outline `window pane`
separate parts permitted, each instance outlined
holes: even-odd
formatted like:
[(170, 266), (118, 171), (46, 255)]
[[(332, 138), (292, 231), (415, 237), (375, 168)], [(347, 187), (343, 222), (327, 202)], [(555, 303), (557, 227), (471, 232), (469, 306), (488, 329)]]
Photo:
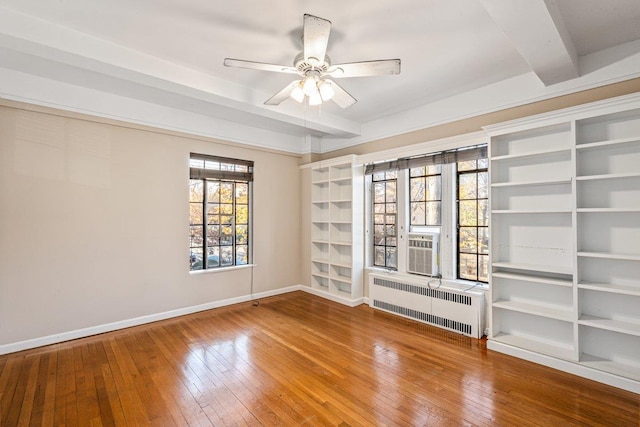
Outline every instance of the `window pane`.
[(379, 266), (385, 266), (385, 247), (383, 246), (374, 246), (374, 265)]
[(195, 247), (202, 246), (203, 242), (203, 227), (201, 226), (191, 226), (190, 229), (190, 247)]
[(489, 239), (488, 232), (488, 227), (479, 227), (478, 230), (478, 253), (483, 254), (488, 254), (489, 252), (488, 243)]
[(190, 203), (190, 224), (195, 225), (204, 223), (203, 222), (203, 208), (202, 203)]
[(375, 181), (384, 181), (385, 179), (385, 172), (377, 172), (372, 175), (372, 180)]
[(374, 217), (374, 224), (384, 224), (385, 222), (385, 215), (383, 214), (375, 214)]
[(236, 203), (239, 204), (248, 204), (248, 184), (246, 183), (236, 183)]
[(425, 202), (413, 202), (410, 207), (411, 211), (411, 225), (426, 225), (426, 221)]
[(221, 215), (220, 218), (220, 223), (223, 225), (232, 225), (233, 223), (233, 215)]
[(233, 245), (233, 240), (232, 227), (230, 226), (221, 226), (220, 235), (220, 245)]
[(463, 200), (459, 202), (459, 216), (458, 221), (460, 226), (473, 226), (477, 225), (477, 200)]
[(426, 202), (425, 206), (426, 212), (426, 225), (432, 226), (436, 226), (441, 224), (441, 202)]
[(386, 187), (385, 202), (388, 203), (395, 203), (396, 201), (396, 183), (397, 182), (394, 181), (390, 182), (386, 182)]
[(216, 246), (220, 244), (220, 226), (218, 225), (209, 225), (207, 228), (208, 232), (207, 239), (207, 246), (210, 247)]
[(479, 265), (478, 266), (478, 278), (477, 280), (485, 282), (488, 282), (489, 266), (489, 256), (487, 255), (479, 255), (478, 258)]
[(470, 160), (472, 161), (458, 162), (457, 165), (458, 171), (476, 170), (476, 161), (474, 160)]
[(460, 278), (470, 280), (477, 280), (477, 256), (468, 254), (459, 254), (459, 274)]
[(384, 203), (386, 197), (385, 193), (386, 189), (386, 186), (384, 182), (380, 183), (375, 183), (374, 186), (374, 203)]
[(204, 184), (202, 180), (190, 180), (190, 202), (202, 202), (203, 198)]
[(236, 244), (239, 245), (244, 245), (248, 243), (248, 225), (236, 225)]
[(206, 268), (209, 268), (216, 267), (220, 266), (220, 250), (218, 246), (214, 246), (216, 247), (212, 247), (208, 248), (207, 264)]
[(228, 266), (233, 265), (233, 247), (231, 246), (221, 246), (220, 249), (220, 265), (223, 266)]
[(424, 167), (421, 167), (417, 168), (411, 168), (410, 171), (410, 175), (411, 177), (418, 176), (424, 176), (425, 174), (425, 169)]
[(387, 247), (386, 250), (386, 266), (390, 268), (397, 268), (397, 251), (395, 247)]
[(204, 268), (204, 266), (202, 260), (203, 249), (200, 247), (198, 248), (191, 248), (190, 251), (189, 263), (190, 265), (190, 270), (200, 270)]
[(221, 203), (233, 203), (234, 189), (234, 184), (232, 183), (224, 182), (220, 184), (220, 199)]
[(219, 202), (220, 200), (220, 182), (208, 181), (207, 184), (207, 201), (210, 202)]
[(478, 243), (477, 227), (460, 227), (459, 232), (459, 251), (462, 253), (477, 253), (478, 248), (477, 241)]
[(459, 175), (459, 200), (468, 199), (473, 199), (477, 198), (477, 175), (474, 173), (468, 173)]
[(488, 226), (489, 224), (489, 216), (488, 201), (489, 200), (486, 199), (482, 200), (478, 200), (478, 225), (481, 226)]
[(441, 200), (441, 176), (437, 175), (438, 176), (431, 176), (426, 178), (425, 200), (429, 201), (430, 200)]
[(236, 224), (248, 224), (249, 211), (248, 206), (249, 205), (237, 205), (236, 208)]
[(244, 265), (248, 264), (248, 246), (236, 246), (236, 265)]
[(426, 182), (424, 176), (419, 178), (414, 178), (410, 179), (410, 195), (411, 201), (425, 201), (425, 188)]
[(386, 206), (386, 212), (389, 213), (397, 213), (397, 204), (395, 203), (387, 203)]
[(396, 171), (387, 171), (385, 174), (385, 179), (388, 180), (396, 180), (398, 172)]
[(374, 235), (374, 245), (380, 245), (384, 246), (386, 242), (386, 239), (384, 235)]
[(479, 159), (478, 162), (478, 169), (487, 169), (488, 167), (488, 159), (484, 158), (486, 159)]
[(478, 194), (478, 198), (488, 198), (488, 172), (479, 172), (477, 175)]
[(379, 213), (385, 213), (385, 204), (383, 203), (378, 203), (374, 204), (374, 213), (378, 214)]

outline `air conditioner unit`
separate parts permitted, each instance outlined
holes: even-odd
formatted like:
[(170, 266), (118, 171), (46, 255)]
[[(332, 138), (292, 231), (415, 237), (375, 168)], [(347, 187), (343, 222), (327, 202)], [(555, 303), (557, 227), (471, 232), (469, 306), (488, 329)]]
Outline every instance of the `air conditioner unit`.
[(408, 265), (407, 270), (409, 273), (435, 277), (439, 274), (438, 253), (439, 233), (413, 233), (408, 235)]

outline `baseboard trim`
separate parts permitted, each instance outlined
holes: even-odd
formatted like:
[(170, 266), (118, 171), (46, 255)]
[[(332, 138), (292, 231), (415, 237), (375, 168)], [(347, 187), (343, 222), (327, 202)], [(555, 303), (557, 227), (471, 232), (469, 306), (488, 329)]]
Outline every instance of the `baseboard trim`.
[(287, 293), (300, 290), (306, 290), (307, 286), (297, 285), (281, 288), (274, 290), (221, 300), (198, 305), (180, 308), (163, 312), (109, 323), (31, 339), (8, 344), (0, 345), (0, 355), (11, 353), (72, 340), (154, 322), (212, 309), (218, 308), (230, 305)]
[(559, 359), (534, 352), (491, 340), (488, 340), (487, 345), (488, 349), (526, 360), (595, 381), (635, 393), (640, 394), (640, 382), (588, 367), (575, 362)]
[(313, 288), (306, 286), (301, 286), (301, 290), (314, 295), (336, 302), (350, 307), (354, 307), (360, 305), (364, 303), (364, 297), (357, 298), (353, 300), (318, 289)]

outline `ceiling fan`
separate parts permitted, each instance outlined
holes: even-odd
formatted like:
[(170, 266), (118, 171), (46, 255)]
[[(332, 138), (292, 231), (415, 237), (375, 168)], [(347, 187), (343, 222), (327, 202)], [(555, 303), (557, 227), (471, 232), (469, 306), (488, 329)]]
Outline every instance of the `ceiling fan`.
[(265, 102), (264, 105), (278, 105), (290, 97), (301, 103), (307, 98), (309, 105), (318, 105), (330, 99), (342, 108), (346, 108), (356, 103), (356, 99), (328, 77), (334, 78), (355, 77), (400, 74), (400, 59), (375, 60), (340, 64), (332, 64), (326, 53), (331, 27), (331, 21), (305, 13), (303, 20), (303, 51), (296, 56), (293, 62), (293, 66), (280, 65), (226, 58), (223, 62), (225, 66), (295, 74), (301, 75), (301, 79), (295, 80)]

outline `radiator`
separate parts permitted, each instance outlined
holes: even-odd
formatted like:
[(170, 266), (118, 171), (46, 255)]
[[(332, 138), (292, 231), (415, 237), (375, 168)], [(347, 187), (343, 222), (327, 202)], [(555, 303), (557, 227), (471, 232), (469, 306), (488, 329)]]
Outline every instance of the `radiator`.
[(369, 305), (374, 308), (473, 337), (478, 339), (483, 335), (484, 327), (484, 292), (470, 290), (466, 292), (450, 288), (430, 288), (425, 284), (413, 283), (404, 279), (400, 280), (387, 276), (369, 275)]

